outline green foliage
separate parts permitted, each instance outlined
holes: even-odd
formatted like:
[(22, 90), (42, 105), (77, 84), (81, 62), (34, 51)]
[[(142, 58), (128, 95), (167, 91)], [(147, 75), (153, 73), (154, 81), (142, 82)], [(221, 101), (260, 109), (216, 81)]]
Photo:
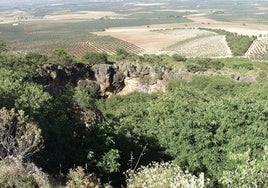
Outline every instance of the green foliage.
[(90, 87), (76, 86), (78, 87), (74, 88), (74, 93), (73, 97), (74, 103), (80, 107), (81, 109), (94, 108), (95, 106), (95, 101), (98, 96), (97, 92), (94, 88)]
[(192, 58), (191, 59), (187, 59), (186, 63), (186, 67), (188, 71), (193, 72), (205, 71), (209, 69), (213, 69), (218, 70), (222, 69), (224, 66), (224, 65), (221, 61), (217, 60), (210, 59)]
[(219, 34), (227, 36), (226, 37), (226, 39), (227, 43), (231, 50), (233, 55), (236, 56), (243, 56), (256, 38), (255, 36), (250, 37), (246, 35), (239, 35), (236, 33), (234, 33), (219, 29), (213, 29), (201, 28), (201, 29), (215, 32)]
[(42, 109), (45, 104), (46, 106), (51, 99), (51, 96), (46, 92), (43, 91), (43, 87), (39, 85), (30, 83), (26, 83), (21, 85), (21, 89), (18, 92), (18, 97), (19, 98), (15, 99), (15, 107), (18, 109), (22, 109), (29, 114), (36, 114), (38, 113), (40, 109)]
[(87, 52), (88, 53), (84, 54), (82, 58), (83, 62), (85, 62), (91, 65), (98, 64), (106, 64), (108, 62), (107, 58), (107, 54), (105, 53), (88, 52)]
[(37, 54), (39, 53), (29, 52), (31, 53), (27, 53), (25, 57), (25, 61), (28, 63), (40, 65), (46, 63), (48, 61), (48, 57), (45, 55)]
[(234, 64), (233, 67), (235, 69), (239, 69), (237, 70), (242, 69), (243, 69), (248, 71), (253, 70), (253, 65), (250, 63), (245, 63), (241, 64)]
[(232, 79), (221, 76), (196, 76), (188, 83), (187, 84), (192, 88), (194, 88), (199, 90), (204, 91), (212, 96), (220, 97), (221, 96), (234, 96), (238, 94), (241, 91), (246, 88), (247, 84), (246, 84), (232, 80)]
[[(108, 125), (114, 127), (114, 133), (116, 134), (115, 141), (116, 147), (120, 152), (121, 156), (120, 160), (121, 168), (124, 172), (125, 171), (130, 168), (134, 168), (135, 166), (139, 166), (143, 164), (147, 164), (154, 160), (156, 161), (160, 159), (169, 159), (169, 157), (163, 153), (163, 148), (159, 147), (158, 143), (156, 139), (147, 134), (143, 128), (148, 121), (148, 111), (147, 109), (152, 101), (157, 99), (157, 95), (150, 95), (142, 93), (132, 93), (125, 96), (112, 96), (104, 101), (98, 101), (97, 105), (99, 110), (103, 113), (105, 120), (109, 123)], [(138, 159), (141, 157), (141, 160)]]
[(0, 54), (0, 59), (1, 71), (5, 71), (3, 69), (14, 72), (12, 73), (14, 74), (10, 77), (18, 79), (22, 81), (29, 81), (33, 80), (36, 75), (36, 70), (39, 64), (36, 63), (32, 61), (27, 61), (25, 57), (20, 57), (4, 53), (5, 54)]
[(185, 56), (177, 54), (173, 54), (172, 57), (173, 60), (176, 61), (181, 62), (179, 61), (185, 62), (187, 59)]
[(6, 42), (5, 42), (2, 40), (0, 40), (0, 53), (5, 52), (9, 51), (8, 50)]
[(102, 158), (98, 163), (97, 166), (101, 167), (102, 168), (107, 172), (110, 173), (115, 172), (119, 172), (120, 168), (120, 162), (119, 164), (120, 155), (118, 150), (116, 149), (112, 149), (110, 150), (106, 153), (105, 154)]
[(203, 173), (200, 173), (199, 177), (197, 177), (187, 172), (183, 172), (180, 167), (172, 163), (155, 163), (153, 162), (147, 166), (143, 166), (140, 168), (135, 172), (132, 170), (127, 171), (127, 183), (128, 187), (134, 188), (145, 187), (152, 188), (175, 187), (185, 187), (198, 188), (202, 188), (206, 187), (206, 186), (209, 181), (210, 180), (205, 180), (204, 175)]
[(120, 61), (125, 60), (127, 59), (130, 54), (129, 52), (128, 52), (124, 49), (118, 48), (120, 49), (116, 49), (116, 55), (115, 53), (116, 57), (116, 60)]
[(58, 64), (68, 65), (72, 63), (73, 61), (72, 55), (71, 57), (65, 50), (64, 50), (60, 48), (54, 50), (53, 49), (52, 54), (49, 60), (53, 63)]
[(163, 61), (162, 60), (161, 56), (160, 56), (153, 54), (144, 54), (143, 57), (143, 61), (151, 64), (159, 64)]
[(222, 177), (220, 178), (220, 182), (224, 185), (228, 187), (267, 187), (268, 185), (268, 148), (266, 147), (265, 146), (264, 151), (262, 158), (258, 159), (252, 159), (250, 156), (251, 151), (249, 149), (247, 152), (240, 154), (231, 153), (228, 155), (228, 159), (233, 163), (233, 169), (228, 171), (227, 170), (223, 171)]
[(149, 108), (149, 122), (145, 128), (148, 134), (156, 135), (162, 147), (166, 148), (166, 152), (173, 156), (179, 165), (193, 172), (205, 172), (211, 178), (213, 183), (220, 178), (220, 173), (226, 165), (226, 156), (229, 151), (244, 151), (249, 147), (254, 148), (255, 157), (259, 155), (258, 148), (263, 148), (267, 140), (267, 127), (265, 126), (266, 118), (266, 102), (262, 101), (255, 101), (246, 97), (228, 98), (218, 98), (210, 97), (206, 93), (194, 90), (193, 88), (182, 88), (168, 94), (168, 95), (162, 98)]
[(233, 55), (236, 56), (243, 56), (251, 45), (256, 38), (255, 37), (251, 37), (242, 35), (234, 34), (229, 34), (229, 32), (226, 36), (226, 39), (227, 43), (231, 50)]
[(0, 107), (5, 107), (10, 108), (14, 107), (15, 101), (17, 97), (18, 99), (18, 89), (21, 88), (21, 83), (18, 79), (14, 78), (14, 75), (12, 71), (8, 71), (8, 70), (3, 69), (1, 70), (0, 71)]
[[(268, 141), (267, 130), (267, 67), (266, 63), (249, 62), (242, 59), (189, 59), (184, 63), (190, 72), (222, 69), (224, 64), (227, 68), (252, 72), (260, 75), (257, 83), (249, 85), (220, 76), (193, 76), (191, 81), (174, 80), (168, 84), (168, 92), (164, 94), (154, 94), (134, 93), (124, 96), (112, 96), (106, 99), (100, 99), (95, 88), (80, 85), (76, 86), (69, 84), (65, 86), (59, 94), (52, 97), (45, 91), (45, 86), (38, 84), (41, 66), (46, 62), (66, 63), (69, 55), (60, 50), (51, 57), (32, 53), (20, 57), (4, 53), (0, 53), (0, 106), (9, 109), (15, 108), (14, 114), (21, 109), (31, 117), (31, 125), (37, 122), (41, 130), (45, 148), (33, 156), (35, 162), (46, 171), (54, 175), (66, 175), (70, 169), (78, 165), (87, 167), (88, 172), (79, 170), (78, 174), (84, 174), (76, 181), (81, 183), (83, 178), (87, 179), (89, 173), (95, 172), (104, 182), (120, 180), (120, 184), (124, 184), (122, 172), (128, 169), (136, 170), (140, 165), (147, 165), (152, 161), (169, 161), (174, 159), (172, 168), (178, 165), (184, 170), (188, 169), (191, 174), (197, 175), (203, 173), (211, 179), (211, 186), (228, 185), (221, 180), (222, 176), (230, 180), (230, 173), (236, 182), (244, 172), (250, 173), (242, 162), (243, 171), (236, 170), (237, 165), (229, 159), (229, 153), (244, 153), (251, 147), (250, 162), (245, 165), (255, 165), (253, 174), (259, 174), (259, 167), (262, 163), (262, 150)], [(167, 55), (148, 55), (140, 56), (129, 53), (123, 50), (118, 50), (118, 57), (124, 60), (149, 63), (160, 67), (168, 62), (177, 63), (182, 57), (171, 57)], [(101, 117), (89, 126), (85, 126), (87, 119), (92, 117), (88, 111)], [(89, 54), (84, 61), (96, 58), (105, 59), (104, 54)], [(31, 128), (25, 145), (34, 138), (33, 133), (40, 129)], [(194, 177), (181, 171), (181, 177)], [(19, 118), (13, 118), (12, 125), (17, 123)], [(7, 154), (1, 157), (5, 158)]]
[(3, 69), (4, 70), (0, 70), (0, 106), (3, 107), (12, 108), (16, 107), (17, 109), (21, 109), (25, 111), (27, 114), (32, 114), (36, 113), (46, 104), (50, 101), (51, 97), (48, 93), (43, 91), (43, 86), (33, 83), (24, 82), (20, 75), (16, 75), (14, 72)]
[(178, 79), (180, 80), (175, 80), (177, 79), (169, 81), (169, 83), (167, 85), (167, 90), (168, 92), (172, 92), (172, 91), (177, 89), (177, 88), (181, 87), (186, 84), (187, 84), (186, 81), (182, 80)]

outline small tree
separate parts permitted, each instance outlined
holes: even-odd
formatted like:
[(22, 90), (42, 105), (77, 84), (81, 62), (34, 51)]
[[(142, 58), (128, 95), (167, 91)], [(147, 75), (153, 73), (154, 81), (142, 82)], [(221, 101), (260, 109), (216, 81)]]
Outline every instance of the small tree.
[(41, 131), (34, 122), (30, 121), (28, 117), (24, 115), (24, 111), (19, 111), (16, 113), (14, 109), (8, 110), (5, 107), (0, 110), (0, 159), (3, 159), (7, 157), (13, 157), (21, 159), (24, 159), (32, 155), (39, 150), (42, 142)]
[(74, 90), (73, 100), (75, 104), (79, 106), (81, 109), (94, 108), (95, 106), (95, 101), (98, 95), (97, 96), (97, 92), (93, 87), (89, 87), (77, 86)]
[(118, 48), (120, 49), (116, 49), (116, 59), (120, 61), (123, 60), (127, 59), (130, 54), (129, 52), (128, 52), (124, 49)]
[(188, 59), (184, 56), (179, 54), (173, 54), (172, 57), (173, 60), (176, 61), (180, 62), (180, 61), (184, 62)]
[(53, 63), (62, 64), (66, 65), (67, 63), (67, 65), (72, 63), (73, 61), (73, 59), (71, 55), (70, 55), (64, 50), (60, 48), (56, 49), (52, 52), (52, 55), (50, 59), (52, 62)]
[(104, 63), (105, 65), (108, 61), (107, 55), (108, 54), (104, 53), (88, 52), (87, 53), (83, 55), (82, 60), (91, 65)]

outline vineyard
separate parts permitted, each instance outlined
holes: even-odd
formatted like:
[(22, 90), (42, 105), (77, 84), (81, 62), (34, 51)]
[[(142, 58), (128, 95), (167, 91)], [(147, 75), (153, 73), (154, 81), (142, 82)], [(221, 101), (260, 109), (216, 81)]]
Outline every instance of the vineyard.
[(129, 52), (132, 53), (139, 54), (143, 52), (144, 50), (132, 44), (122, 40), (109, 36), (97, 36), (95, 35), (91, 37), (86, 41), (84, 42), (76, 42), (69, 45), (68, 46), (70, 47), (67, 47), (67, 51), (75, 56), (80, 56), (87, 52), (91, 51), (96, 52), (105, 52), (109, 54), (114, 54), (116, 51), (116, 49), (124, 49)]
[(260, 38), (256, 40), (255, 40), (251, 46), (246, 53), (245, 56), (250, 59), (257, 60), (267, 60), (268, 58), (268, 38)]
[(65, 50), (72, 55), (73, 55), (77, 57), (82, 55), (86, 53), (87, 52), (104, 52), (108, 54), (114, 54), (118, 48), (124, 49), (129, 52), (132, 53), (139, 54), (143, 52), (144, 50), (143, 49), (125, 41), (109, 36), (97, 36), (92, 34), (87, 37), (83, 40), (79, 40), (76, 42), (71, 40), (67, 41), (57, 40), (50, 40), (45, 41), (35, 40), (31, 39), (26, 41), (17, 41), (12, 44), (17, 47), (15, 51), (21, 53), (34, 52), (48, 54), (54, 49), (57, 48), (61, 48)]
[(182, 54), (188, 57), (228, 57), (232, 56), (232, 54), (226, 42), (225, 37), (226, 36), (218, 35), (206, 35), (202, 36), (199, 36), (182, 41), (172, 45), (162, 50), (166, 51), (170, 51), (175, 53)]

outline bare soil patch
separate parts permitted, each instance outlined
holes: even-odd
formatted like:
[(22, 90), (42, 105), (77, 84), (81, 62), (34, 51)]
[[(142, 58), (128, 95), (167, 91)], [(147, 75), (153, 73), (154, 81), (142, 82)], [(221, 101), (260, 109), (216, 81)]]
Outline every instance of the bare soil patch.
[(259, 7), (257, 8), (261, 11), (265, 11), (268, 10), (268, 7)]
[(43, 18), (46, 20), (53, 20), (51, 21), (60, 20), (66, 20), (77, 19), (81, 20), (94, 19), (99, 19), (103, 17), (108, 17), (112, 16), (113, 17), (118, 16), (122, 17), (124, 15), (118, 14), (114, 13), (116, 12), (106, 11), (80, 11), (78, 12), (66, 14), (54, 15), (48, 15)]
[(167, 30), (168, 31), (162, 30), (155, 30), (155, 31), (149, 28), (145, 28), (138, 27), (134, 28), (115, 28), (109, 29), (104, 32), (96, 32), (93, 34), (102, 35), (109, 35), (115, 37), (133, 44), (146, 50), (145, 51), (144, 53), (151, 53), (156, 54), (161, 53), (162, 49), (167, 47), (174, 43), (185, 40), (185, 39), (198, 36), (198, 35), (202, 35), (203, 33), (207, 33), (207, 31), (195, 30), (191, 29)]

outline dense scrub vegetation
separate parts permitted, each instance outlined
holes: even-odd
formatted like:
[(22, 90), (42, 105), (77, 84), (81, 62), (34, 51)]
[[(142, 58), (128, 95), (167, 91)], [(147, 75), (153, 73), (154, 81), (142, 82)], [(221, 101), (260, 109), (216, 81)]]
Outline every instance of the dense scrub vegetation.
[[(168, 178), (161, 173), (154, 173), (154, 181), (161, 181), (170, 178), (180, 185), (188, 185), (192, 182), (202, 186), (211, 187), (228, 185), (245, 187), (250, 186), (264, 187), (268, 185), (267, 178), (267, 145), (268, 141), (267, 112), (267, 64), (263, 62), (260, 66), (264, 67), (258, 78), (258, 83), (248, 84), (236, 81), (223, 76), (194, 76), (191, 81), (175, 80), (169, 83), (167, 93), (152, 94), (134, 93), (124, 96), (118, 96), (114, 95), (106, 99), (99, 96), (94, 88), (66, 84), (58, 95), (52, 95), (48, 93), (44, 85), (47, 81), (40, 73), (40, 68), (49, 63), (66, 64), (73, 64), (79, 61), (89, 65), (107, 62), (109, 58), (123, 61), (131, 59), (138, 62), (152, 64), (159, 66), (177, 64), (183, 65), (190, 72), (196, 72), (196, 68), (188, 68), (189, 64), (195, 64), (202, 71), (228, 68), (234, 71), (241, 68), (255, 70), (255, 64), (242, 66), (239, 62), (231, 64), (228, 60), (221, 60), (187, 59), (179, 56), (166, 56), (146, 55), (141, 57), (122, 50), (117, 50), (117, 54), (112, 57), (102, 54), (88, 53), (78, 60), (58, 48), (51, 56), (46, 56), (32, 53), (24, 56), (17, 56), (9, 54), (3, 50), (0, 55), (0, 119), (0, 132), (4, 134), (7, 126), (15, 126), (23, 128), (18, 138), (11, 134), (8, 138), (13, 138), (10, 147), (27, 146), (28, 142), (32, 139), (33, 150), (28, 153), (18, 149), (12, 149), (13, 152), (7, 152), (3, 143), (10, 141), (3, 139), (0, 144), (1, 164), (0, 177), (0, 185), (10, 182), (16, 187), (17, 183), (23, 186), (36, 187), (40, 185), (49, 186), (60, 184), (72, 187), (109, 184), (118, 186), (127, 182), (133, 187), (138, 187), (145, 182), (151, 181), (149, 173), (160, 170), (168, 174)], [(99, 117), (98, 121), (88, 124), (81, 117), (81, 113), (95, 112)], [(2, 169), (11, 169), (10, 163), (11, 159), (18, 161), (18, 165), (8, 172), (13, 173), (10, 177), (5, 176)], [(32, 177), (27, 175), (32, 169), (36, 169)], [(158, 165), (147, 166), (152, 161), (156, 161)], [(128, 169), (130, 173), (127, 180), (124, 174)], [(31, 125), (35, 128), (28, 132)], [(37, 168), (42, 168), (46, 175)], [(35, 166), (27, 161), (35, 162)], [(167, 161), (172, 161), (172, 163), (161, 163)], [(146, 166), (140, 169), (141, 164)]]
[(229, 46), (231, 51), (234, 56), (243, 56), (249, 48), (253, 42), (257, 37), (253, 36), (251, 37), (244, 35), (240, 35), (236, 33), (234, 33), (219, 29), (214, 29), (200, 28), (202, 29), (215, 32), (221, 35), (225, 35), (226, 37), (226, 41), (228, 45)]

